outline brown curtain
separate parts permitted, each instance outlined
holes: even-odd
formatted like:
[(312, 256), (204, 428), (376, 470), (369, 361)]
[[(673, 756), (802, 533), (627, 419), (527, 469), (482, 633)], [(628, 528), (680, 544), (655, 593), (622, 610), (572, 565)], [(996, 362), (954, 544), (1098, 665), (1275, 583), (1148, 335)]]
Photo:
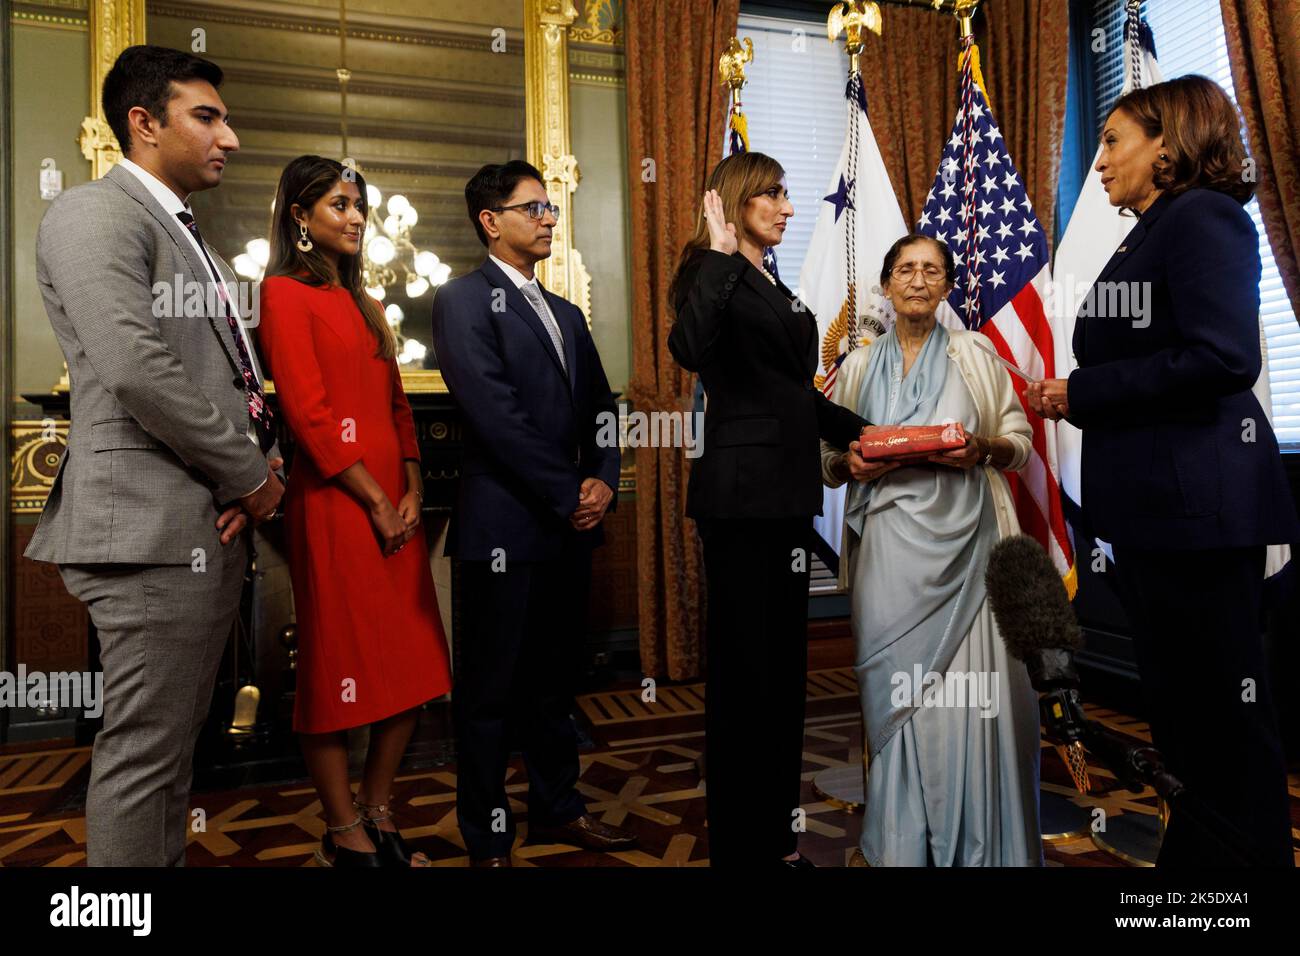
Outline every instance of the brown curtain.
[(938, 164), (954, 118), (959, 90), (957, 62), (960, 47), (957, 23), (953, 16), (929, 10), (882, 6), (883, 36), (868, 34), (860, 61), (867, 100), (869, 120), (908, 227), (916, 224), (938, 169)]
[[(626, 69), (633, 295), (632, 328), (633, 364), (628, 396), (639, 412), (690, 410), (694, 377), (676, 365), (666, 341), (675, 316), (667, 294), (678, 255), (693, 230), (706, 175), (722, 156), (727, 102), (718, 74), (718, 60), (737, 27), (740, 0), (637, 0), (626, 5)], [(681, 448), (638, 448), (635, 453), (636, 476), (638, 599), (641, 664), (644, 674), (680, 680), (700, 675), (704, 600), (702, 557), (694, 525), (683, 516), (689, 461)]]
[(1293, 308), (1300, 317), (1300, 268), (1296, 262), (1300, 243), (1300, 11), (1293, 0), (1220, 0), (1237, 102), (1244, 118), (1257, 173), (1257, 197), (1273, 253)]
[[(915, 225), (937, 171), (938, 163), (956, 112), (959, 88), (957, 61), (961, 43), (956, 18), (927, 9), (882, 6), (883, 37), (868, 36), (861, 63), (870, 121), (908, 225)], [(1068, 0), (1001, 0), (983, 5), (975, 21), (983, 75), (995, 117), (1051, 246), (1065, 116), (1068, 51)]]

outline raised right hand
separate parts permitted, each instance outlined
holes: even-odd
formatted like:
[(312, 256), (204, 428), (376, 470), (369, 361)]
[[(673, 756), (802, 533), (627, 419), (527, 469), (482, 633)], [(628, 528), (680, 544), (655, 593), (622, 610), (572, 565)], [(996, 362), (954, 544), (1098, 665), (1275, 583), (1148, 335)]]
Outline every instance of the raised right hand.
[(386, 557), (396, 553), (405, 543), (408, 537), (406, 522), (393, 504), (385, 497), (379, 504), (371, 508), (370, 513), (371, 520), (380, 542), (382, 553)]
[(715, 190), (709, 190), (704, 194), (703, 201), (704, 214), (710, 237), (710, 249), (730, 255), (738, 251), (738, 242), (735, 225), (726, 221), (724, 207), (719, 193)]

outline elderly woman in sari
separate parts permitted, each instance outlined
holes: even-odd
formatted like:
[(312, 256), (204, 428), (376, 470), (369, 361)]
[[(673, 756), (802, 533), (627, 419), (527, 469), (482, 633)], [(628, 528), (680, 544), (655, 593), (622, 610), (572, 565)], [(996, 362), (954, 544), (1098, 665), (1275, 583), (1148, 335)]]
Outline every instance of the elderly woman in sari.
[(930, 425), (960, 421), (968, 434), (966, 446), (911, 464), (864, 462), (856, 441), (846, 453), (822, 444), (823, 478), (832, 488), (848, 482), (840, 571), (841, 585), (850, 589), (857, 672), (870, 760), (860, 848), (869, 866), (975, 866), (1042, 865), (1038, 802), (1040, 744), (1037, 700), (1024, 666), (1007, 655), (986, 600), (984, 578), (988, 555), (998, 539), (1020, 532), (1009, 488), (1001, 471), (1023, 469), (1030, 456), (1031, 431), (1008, 374), (971, 332), (947, 330), (935, 314), (954, 286), (953, 253), (940, 241), (914, 233), (897, 241), (886, 255), (880, 282), (898, 317), (893, 330), (849, 354), (839, 371), (835, 400), (880, 425)]

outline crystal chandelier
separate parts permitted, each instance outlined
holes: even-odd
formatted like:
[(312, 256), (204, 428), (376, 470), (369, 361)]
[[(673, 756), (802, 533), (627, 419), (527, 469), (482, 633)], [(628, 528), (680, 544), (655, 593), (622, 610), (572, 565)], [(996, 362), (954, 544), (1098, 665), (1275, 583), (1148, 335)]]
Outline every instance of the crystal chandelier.
[[(411, 231), (418, 220), (418, 212), (405, 196), (398, 194), (391, 195), (384, 206), (382, 192), (375, 185), (367, 184), (367, 221), (363, 241), (363, 276), (367, 293), (383, 303), (389, 287), (402, 286), (408, 299), (416, 299), (426, 294), (431, 287), (445, 283), (450, 276), (450, 267), (431, 251), (418, 249), (411, 240)], [(388, 303), (384, 312), (398, 336), (402, 350), (399, 359), (403, 364), (422, 361), (427, 348), (415, 339), (401, 337), (399, 328), (405, 314), (397, 303)], [(388, 210), (386, 217), (381, 214), (381, 208)]]

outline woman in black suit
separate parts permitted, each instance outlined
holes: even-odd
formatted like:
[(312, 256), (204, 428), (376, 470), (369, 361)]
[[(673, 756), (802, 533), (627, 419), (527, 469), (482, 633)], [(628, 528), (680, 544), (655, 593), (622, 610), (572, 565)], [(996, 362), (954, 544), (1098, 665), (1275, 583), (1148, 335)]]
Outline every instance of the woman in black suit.
[[(1077, 322), (1072, 345), (1079, 367), (1067, 377), (1028, 387), (1030, 406), (1052, 419), (1064, 417), (1083, 430), (1082, 501), (1094, 531), (1113, 545), (1121, 596), (1133, 624), (1137, 658), (1155, 743), (1175, 775), (1242, 832), (1247, 853), (1275, 866), (1293, 864), (1284, 758), (1268, 685), (1261, 635), (1261, 600), (1266, 545), (1299, 540), (1296, 513), (1273, 431), (1251, 388), (1260, 373), (1258, 234), (1243, 206), (1252, 195), (1236, 109), (1222, 89), (1205, 77), (1189, 76), (1128, 93), (1107, 119), (1097, 167), (1112, 204), (1134, 211), (1139, 220), (1102, 272)], [(1189, 820), (1173, 811), (1158, 861), (1161, 866), (1232, 862)]]
[[(847, 449), (866, 423), (855, 414), (827, 400), (813, 384), (817, 341), (815, 316), (762, 265), (762, 250), (779, 244), (792, 213), (781, 165), (763, 154), (750, 152), (725, 158), (711, 173), (696, 233), (683, 251), (671, 292), (678, 313), (668, 344), (679, 365), (699, 375), (707, 396), (702, 454), (690, 470), (686, 515), (696, 520), (703, 543), (708, 592), (706, 712), (706, 746), (710, 860), (712, 866), (779, 865), (811, 867), (798, 853), (796, 825), (800, 800), (807, 645), (808, 568), (813, 516), (821, 512), (820, 438)], [(850, 460), (865, 470), (860, 456)]]

